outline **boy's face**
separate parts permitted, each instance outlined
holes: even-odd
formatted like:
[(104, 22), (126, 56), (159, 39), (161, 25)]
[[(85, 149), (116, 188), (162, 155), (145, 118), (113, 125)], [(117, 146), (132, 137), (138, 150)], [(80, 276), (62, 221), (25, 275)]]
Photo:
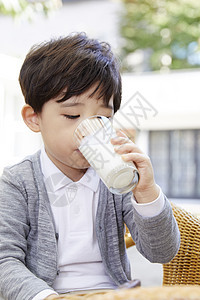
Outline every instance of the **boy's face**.
[(45, 148), (47, 154), (54, 164), (66, 175), (74, 181), (79, 180), (89, 166), (88, 163), (76, 146), (73, 136), (74, 131), (79, 123), (86, 118), (95, 115), (102, 115), (108, 117), (112, 117), (114, 112), (113, 105), (113, 98), (110, 99), (108, 107), (104, 106), (103, 99), (98, 99), (96, 94), (92, 98), (88, 97), (93, 93), (95, 87), (92, 87), (86, 92), (78, 96), (74, 96), (63, 102), (58, 103), (57, 100), (61, 99), (62, 96), (51, 100), (45, 103), (41, 113), (37, 114), (39, 127), (40, 131), (42, 135)]

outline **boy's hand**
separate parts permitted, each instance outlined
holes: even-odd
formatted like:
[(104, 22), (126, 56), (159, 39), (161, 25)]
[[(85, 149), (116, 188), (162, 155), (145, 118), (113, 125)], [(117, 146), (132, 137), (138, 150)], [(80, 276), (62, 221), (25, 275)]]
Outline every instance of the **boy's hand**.
[(118, 137), (111, 139), (111, 142), (114, 146), (116, 152), (121, 155), (124, 161), (128, 162), (132, 161), (136, 166), (138, 170), (140, 176), (139, 181), (137, 185), (133, 190), (133, 194), (135, 198), (138, 203), (146, 203), (154, 201), (159, 195), (160, 189), (156, 184), (154, 179), (154, 175), (152, 165), (149, 157), (145, 154), (121, 131), (117, 131)]

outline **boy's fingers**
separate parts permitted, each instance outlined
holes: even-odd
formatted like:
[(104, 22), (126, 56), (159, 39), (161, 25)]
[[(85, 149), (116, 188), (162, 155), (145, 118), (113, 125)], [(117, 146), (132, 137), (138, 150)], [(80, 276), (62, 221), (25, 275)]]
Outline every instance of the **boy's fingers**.
[(117, 130), (116, 132), (118, 136), (125, 137), (127, 137), (127, 135), (121, 130)]
[(127, 143), (132, 141), (127, 137), (127, 135), (125, 133), (120, 130), (117, 130), (116, 132), (117, 136), (113, 138), (111, 138), (112, 145), (113, 144), (122, 144)]
[(117, 145), (117, 144), (120, 145), (127, 143), (131, 143), (131, 140), (127, 137), (118, 137), (120, 136), (113, 138), (112, 137), (111, 142), (112, 144)]
[(115, 151), (120, 154), (121, 153), (138, 153), (143, 154), (143, 152), (133, 143), (125, 143), (127, 144), (118, 145), (114, 146)]
[(124, 161), (133, 161), (138, 165), (143, 164), (147, 165), (146, 164), (150, 165), (150, 160), (148, 156), (142, 153), (126, 153), (128, 154), (123, 154), (122, 157)]

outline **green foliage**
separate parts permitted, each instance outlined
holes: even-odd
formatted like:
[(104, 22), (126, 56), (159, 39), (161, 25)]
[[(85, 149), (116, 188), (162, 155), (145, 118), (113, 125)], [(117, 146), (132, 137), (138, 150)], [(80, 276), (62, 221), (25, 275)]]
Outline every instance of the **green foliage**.
[[(123, 37), (122, 52), (122, 58), (129, 58), (131, 53), (137, 53), (141, 48), (143, 52), (148, 53), (146, 64), (152, 70), (159, 70), (163, 68), (174, 69), (178, 69), (200, 67), (200, 1), (196, 0), (123, 0), (124, 5), (124, 9), (121, 20), (121, 36)], [(124, 59), (124, 69), (127, 70), (134, 71), (134, 64), (130, 67), (128, 59)]]
[(9, 15), (13, 17), (16, 17), (24, 15), (28, 18), (32, 18), (30, 17), (35, 13), (42, 13), (46, 15), (52, 10), (57, 8), (61, 6), (61, 0), (0, 0), (0, 15)]

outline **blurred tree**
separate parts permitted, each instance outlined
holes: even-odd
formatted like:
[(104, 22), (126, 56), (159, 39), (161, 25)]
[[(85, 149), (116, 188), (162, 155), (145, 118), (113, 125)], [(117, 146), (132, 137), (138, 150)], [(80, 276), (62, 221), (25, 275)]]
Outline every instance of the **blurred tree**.
[(21, 16), (22, 14), (30, 18), (34, 12), (41, 12), (45, 14), (47, 16), (48, 12), (61, 6), (62, 2), (61, 0), (0, 0), (0, 14), (7, 15), (11, 15), (12, 17)]
[(167, 69), (179, 69), (200, 67), (200, 1), (196, 0), (122, 0), (124, 7), (121, 20), (122, 52), (123, 69), (127, 71), (141, 71)]

